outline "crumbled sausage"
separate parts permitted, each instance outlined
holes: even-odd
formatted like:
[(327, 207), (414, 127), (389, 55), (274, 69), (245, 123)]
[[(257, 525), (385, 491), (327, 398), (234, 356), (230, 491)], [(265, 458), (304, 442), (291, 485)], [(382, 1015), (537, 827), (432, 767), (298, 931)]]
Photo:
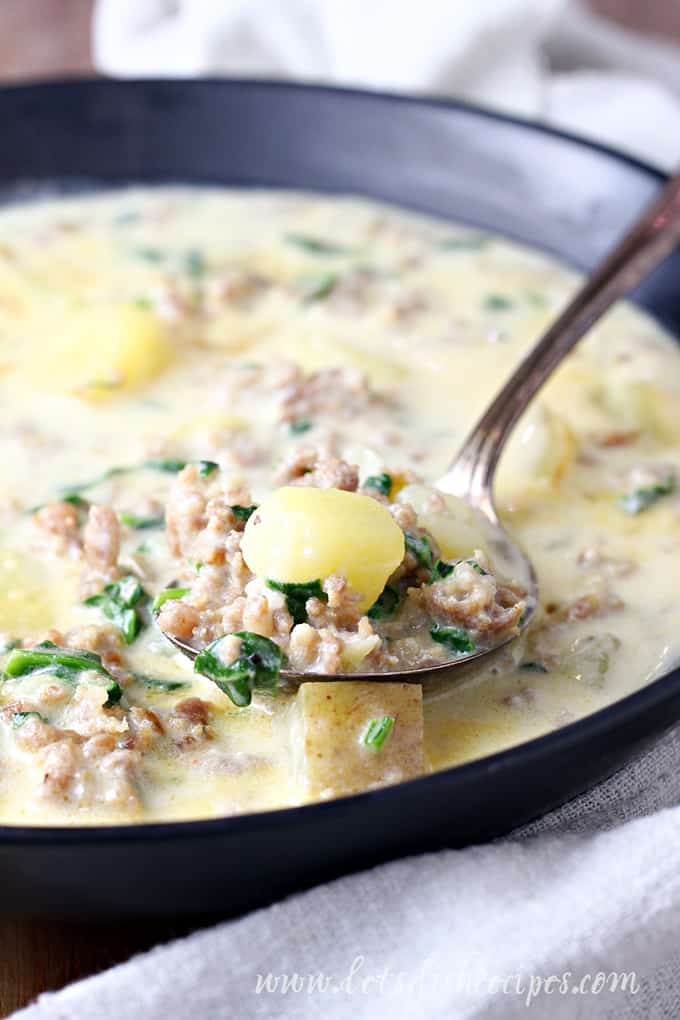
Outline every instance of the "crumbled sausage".
[(323, 414), (349, 418), (364, 410), (373, 401), (380, 402), (380, 398), (372, 393), (366, 376), (358, 370), (347, 367), (322, 369), (305, 376), (301, 371), (282, 388), (280, 420), (284, 422), (316, 417)]
[(411, 589), (409, 594), (417, 600), (435, 620), (460, 626), (475, 633), (498, 637), (518, 630), (520, 621), (525, 608), (525, 602), (519, 592), (508, 586), (501, 585), (491, 573), (480, 574), (469, 562), (460, 561), (449, 577), (418, 589)]
[(254, 581), (247, 586), (246, 592), (225, 605), (221, 613), (219, 628), (219, 633), (227, 633), (242, 630), (250, 631), (266, 637), (286, 638), (292, 626), (292, 618), (284, 606), (282, 597), (272, 590), (263, 588), (260, 582)]
[(107, 732), (101, 732), (94, 735), (85, 741), (82, 746), (82, 750), (83, 756), (87, 759), (99, 760), (103, 756), (113, 751), (117, 746), (115, 734)]
[(604, 449), (626, 447), (636, 443), (640, 437), (640, 432), (636, 430), (629, 430), (627, 431), (612, 431), (603, 433), (599, 433), (593, 436), (592, 440), (595, 445)]
[(166, 729), (171, 739), (181, 750), (212, 739), (213, 733), (209, 724), (211, 712), (209, 704), (196, 696), (180, 701), (168, 716)]
[(120, 527), (117, 516), (111, 507), (94, 505), (90, 508), (83, 535), (83, 549), (86, 565), (81, 578), (81, 591), (84, 596), (96, 593), (104, 585), (115, 581), (119, 576), (117, 563), (120, 551)]
[(401, 296), (394, 301), (391, 310), (391, 315), (394, 321), (402, 325), (409, 325), (428, 308), (428, 301), (424, 294), (412, 292)]
[(309, 620), (318, 628), (331, 626), (341, 630), (355, 629), (363, 613), (359, 605), (361, 598), (361, 594), (353, 590), (343, 575), (334, 574), (323, 580), (322, 587), (327, 596), (327, 603), (315, 597), (308, 600), (306, 608)]
[(99, 571), (104, 575), (116, 567), (120, 550), (120, 529), (117, 515), (111, 507), (92, 505), (89, 511), (88, 518), (84, 531), (84, 552), (86, 560), (90, 567)]
[(131, 747), (142, 752), (148, 751), (164, 734), (164, 727), (157, 714), (151, 710), (138, 706), (131, 706), (128, 715), (128, 721), (132, 736), (127, 746)]
[(569, 601), (559, 608), (555, 616), (557, 620), (565, 622), (579, 621), (604, 616), (612, 612), (620, 610), (624, 607), (624, 602), (619, 596), (609, 590), (605, 585), (595, 591), (588, 592)]
[(38, 751), (43, 769), (41, 792), (43, 798), (53, 801), (65, 801), (81, 806), (90, 806), (96, 802), (111, 807), (137, 810), (141, 805), (138, 786), (140, 759), (136, 752), (116, 745), (115, 738), (111, 733), (99, 733), (86, 739), (72, 731), (56, 730), (56, 738)]
[(171, 553), (176, 556), (188, 556), (194, 539), (205, 525), (206, 521), (205, 515), (207, 499), (196, 465), (188, 465), (179, 474), (171, 490), (166, 510), (166, 534)]
[[(191, 548), (191, 556), (194, 561), (203, 564), (218, 564), (229, 563), (233, 568), (240, 556), (240, 546), (243, 523), (235, 515), (231, 507), (224, 498), (211, 500), (206, 507), (205, 522), (204, 527), (194, 538)], [(239, 573), (241, 568), (239, 560)]]
[(214, 532), (206, 538), (206, 542), (203, 547), (206, 552), (208, 541), (212, 542), (213, 558), (202, 562), (202, 567), (191, 587), (191, 594), (186, 598), (201, 611), (212, 606), (224, 605), (243, 593), (252, 576), (245, 563), (241, 550), (242, 533), (235, 531), (229, 531), (224, 535)]
[(219, 303), (236, 307), (241, 309), (250, 307), (255, 299), (263, 294), (270, 285), (269, 281), (263, 276), (243, 269), (238, 266), (225, 271), (219, 276), (213, 289), (215, 294), (208, 293), (207, 298), (213, 297)]
[(108, 806), (117, 808), (138, 809), (141, 805), (138, 786), (138, 771), (140, 760), (136, 751), (122, 748), (117, 748), (102, 757), (99, 761), (99, 768), (101, 776), (101, 781), (98, 798)]
[(79, 772), (80, 758), (78, 745), (72, 740), (66, 738), (54, 742), (46, 746), (43, 752), (43, 795), (51, 799), (65, 799), (75, 792), (75, 788), (80, 778)]
[(210, 704), (197, 697), (192, 697), (184, 699), (177, 703), (174, 710), (175, 714), (185, 718), (191, 723), (205, 725), (209, 722), (210, 716)]
[(13, 728), (13, 735), (17, 745), (24, 750), (34, 752), (54, 742), (59, 736), (59, 730), (52, 726), (37, 715), (28, 715), (22, 725)]
[(358, 468), (338, 458), (324, 456), (316, 447), (303, 447), (292, 451), (277, 474), (277, 481), (281, 484), (292, 484), (323, 488), (334, 488), (353, 492), (357, 490), (359, 482)]
[(35, 512), (33, 516), (33, 522), (42, 540), (55, 555), (64, 556), (64, 555), (77, 556), (81, 554), (80, 522), (77, 509), (66, 502), (56, 502), (48, 504)]
[(157, 618), (158, 625), (162, 631), (186, 643), (190, 643), (195, 629), (199, 626), (201, 619), (199, 611), (193, 606), (182, 600), (168, 600), (163, 605)]
[(123, 659), (122, 651), (124, 646), (124, 640), (120, 629), (110, 624), (91, 624), (70, 629), (65, 635), (52, 633), (47, 639), (53, 640), (55, 644), (94, 652), (101, 656), (103, 666), (120, 682), (127, 683), (130, 678), (131, 674)]
[(288, 655), (292, 669), (301, 672), (316, 672), (331, 675), (342, 672), (342, 662), (341, 658), (342, 646), (342, 640), (328, 628), (316, 629), (305, 622), (294, 627), (291, 633)]
[(101, 685), (83, 682), (77, 686), (63, 716), (62, 723), (68, 728), (84, 736), (91, 736), (98, 733), (109, 733), (120, 734), (128, 731), (128, 723), (120, 706), (107, 708), (108, 693)]

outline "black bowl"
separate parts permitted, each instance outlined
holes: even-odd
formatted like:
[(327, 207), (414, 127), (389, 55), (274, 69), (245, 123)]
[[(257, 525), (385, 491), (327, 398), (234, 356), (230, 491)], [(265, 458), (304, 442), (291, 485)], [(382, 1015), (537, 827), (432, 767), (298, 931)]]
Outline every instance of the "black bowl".
[[(637, 161), (566, 135), (463, 105), (333, 89), (258, 82), (134, 82), (80, 81), (0, 90), (0, 198), (28, 198), (49, 183), (62, 191), (100, 185), (171, 181), (355, 192), (495, 230), (550, 251), (583, 268), (591, 268), (662, 182), (662, 175)], [(380, 791), (309, 806), (208, 821), (99, 828), (0, 828), (0, 872), (3, 876), (3, 914), (98, 917), (128, 914), (237, 913), (330, 877), (392, 857), (442, 846), (459, 846), (496, 837), (562, 803), (613, 772), (673, 724), (680, 715), (680, 669), (577, 723), (502, 753)], [(635, 299), (674, 332), (680, 334), (680, 254), (676, 252), (638, 291)]]

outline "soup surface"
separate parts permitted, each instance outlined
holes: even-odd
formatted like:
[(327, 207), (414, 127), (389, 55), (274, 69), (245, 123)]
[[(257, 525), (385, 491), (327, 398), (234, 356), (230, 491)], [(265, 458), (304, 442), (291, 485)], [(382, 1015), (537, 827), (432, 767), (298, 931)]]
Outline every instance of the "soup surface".
[[(567, 361), (517, 428), (501, 464), (497, 497), (504, 521), (537, 566), (542, 602), (523, 636), (479, 662), (420, 685), (345, 679), (289, 685), (276, 680), (282, 662), (301, 672), (343, 674), (441, 661), (515, 632), (525, 608), (521, 589), (495, 572), (464, 509), (431, 489), (467, 431), (518, 360), (577, 285), (577, 277), (545, 256), (497, 238), (360, 200), (287, 193), (162, 188), (47, 201), (7, 208), (0, 215), (1, 472), (0, 605), (4, 675), (0, 693), (0, 822), (27, 824), (95, 824), (218, 816), (296, 804), (386, 784), (495, 752), (574, 720), (649, 682), (675, 659), (680, 620), (675, 578), (680, 557), (680, 508), (674, 486), (680, 463), (680, 360), (674, 344), (650, 319), (631, 307), (617, 307)], [(162, 629), (205, 649), (197, 671), (163, 636)]]

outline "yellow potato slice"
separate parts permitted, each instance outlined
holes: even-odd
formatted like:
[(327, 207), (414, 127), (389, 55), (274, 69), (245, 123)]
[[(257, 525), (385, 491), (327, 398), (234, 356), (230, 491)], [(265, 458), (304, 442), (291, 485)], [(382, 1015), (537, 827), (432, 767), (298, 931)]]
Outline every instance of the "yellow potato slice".
[(368, 496), (339, 490), (289, 486), (277, 490), (266, 499), (248, 521), (242, 543), (242, 551), (248, 567), (260, 577), (287, 583), (299, 583), (325, 578), (334, 573), (343, 574), (353, 588), (362, 595), (361, 608), (368, 609), (381, 593), (388, 578), (404, 557), (404, 534), (384, 506)]
[(64, 312), (62, 319), (52, 324), (49, 342), (42, 348), (40, 360), (32, 359), (30, 371), (33, 382), (50, 392), (71, 394), (90, 401), (106, 399), (118, 393), (132, 391), (157, 376), (171, 359), (171, 349), (156, 315), (148, 309), (129, 305), (102, 304)]

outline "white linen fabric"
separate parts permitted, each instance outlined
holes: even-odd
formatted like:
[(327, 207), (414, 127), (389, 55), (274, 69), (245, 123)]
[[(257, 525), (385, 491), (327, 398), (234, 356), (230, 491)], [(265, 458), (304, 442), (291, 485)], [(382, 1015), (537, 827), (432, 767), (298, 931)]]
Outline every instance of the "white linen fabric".
[(319, 81), (341, 85), (450, 96), (541, 119), (619, 147), (668, 169), (680, 160), (680, 54), (673, 44), (639, 37), (589, 12), (581, 0), (432, 0), (370, 0), (97, 0), (93, 28), (95, 62), (102, 71), (116, 76), (187, 76), (221, 74)]
[[(322, 886), (236, 921), (224, 923), (138, 957), (107, 972), (40, 999), (14, 1017), (24, 1020), (222, 1020), (304, 1020), (314, 1018), (461, 1020), (504, 1020), (527, 1015), (549, 1018), (655, 1018), (680, 1016), (680, 732), (678, 728), (626, 769), (588, 794), (509, 837), (490, 845), (409, 858)], [(616, 145), (666, 168), (680, 160), (680, 59), (670, 44), (638, 40), (565, 0), (478, 0), (473, 4), (423, 0), (169, 0), (97, 0), (94, 27), (96, 61), (103, 71), (122, 76), (221, 74), (292, 78), (460, 97), (546, 120)]]

